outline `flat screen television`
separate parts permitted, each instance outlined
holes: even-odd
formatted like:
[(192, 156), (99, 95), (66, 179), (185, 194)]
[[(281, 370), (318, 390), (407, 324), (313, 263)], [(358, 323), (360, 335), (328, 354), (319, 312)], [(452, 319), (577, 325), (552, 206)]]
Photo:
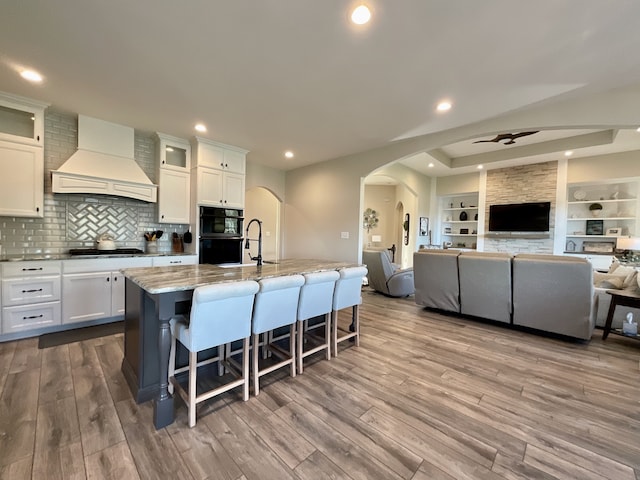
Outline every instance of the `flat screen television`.
[(549, 232), (550, 202), (531, 202), (533, 203), (505, 204), (490, 205), (489, 216), (489, 232)]

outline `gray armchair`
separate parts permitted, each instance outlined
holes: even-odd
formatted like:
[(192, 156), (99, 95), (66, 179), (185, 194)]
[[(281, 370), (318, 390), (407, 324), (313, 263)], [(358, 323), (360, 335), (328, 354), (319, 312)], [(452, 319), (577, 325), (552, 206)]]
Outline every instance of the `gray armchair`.
[(394, 297), (403, 297), (413, 294), (415, 289), (413, 272), (412, 268), (400, 270), (392, 264), (386, 251), (372, 251), (368, 250), (363, 252), (363, 263), (367, 266), (368, 270), (367, 276), (370, 287), (383, 294)]

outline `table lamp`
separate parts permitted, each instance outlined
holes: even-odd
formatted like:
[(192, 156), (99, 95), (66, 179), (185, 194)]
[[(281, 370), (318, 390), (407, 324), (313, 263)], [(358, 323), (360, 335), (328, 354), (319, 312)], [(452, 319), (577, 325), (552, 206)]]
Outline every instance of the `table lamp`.
[(616, 246), (618, 250), (623, 250), (623, 259), (626, 261), (636, 261), (636, 256), (635, 251), (640, 250), (640, 237), (619, 237), (617, 240), (617, 244)]

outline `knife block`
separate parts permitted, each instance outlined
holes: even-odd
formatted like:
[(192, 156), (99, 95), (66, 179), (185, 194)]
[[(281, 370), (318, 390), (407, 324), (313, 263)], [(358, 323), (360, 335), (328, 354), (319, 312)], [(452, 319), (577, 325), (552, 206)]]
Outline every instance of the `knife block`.
[(172, 252), (175, 253), (183, 253), (184, 251), (184, 246), (182, 237), (178, 236), (179, 237), (173, 237), (172, 240)]

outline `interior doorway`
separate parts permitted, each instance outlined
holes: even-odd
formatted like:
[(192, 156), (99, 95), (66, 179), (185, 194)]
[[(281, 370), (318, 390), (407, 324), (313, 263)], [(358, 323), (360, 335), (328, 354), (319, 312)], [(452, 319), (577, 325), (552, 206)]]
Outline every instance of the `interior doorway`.
[[(262, 256), (264, 260), (271, 261), (278, 261), (281, 257), (281, 214), (283, 203), (273, 192), (266, 188), (262, 187), (256, 187), (245, 191), (245, 200), (244, 223), (245, 227), (251, 219), (256, 218), (262, 221)], [(249, 234), (250, 238), (257, 238), (257, 228), (254, 223)], [(250, 251), (253, 256), (257, 256), (257, 244), (252, 241)], [(249, 261), (246, 253), (243, 253), (243, 262)], [(242, 235), (245, 236), (244, 230)]]

